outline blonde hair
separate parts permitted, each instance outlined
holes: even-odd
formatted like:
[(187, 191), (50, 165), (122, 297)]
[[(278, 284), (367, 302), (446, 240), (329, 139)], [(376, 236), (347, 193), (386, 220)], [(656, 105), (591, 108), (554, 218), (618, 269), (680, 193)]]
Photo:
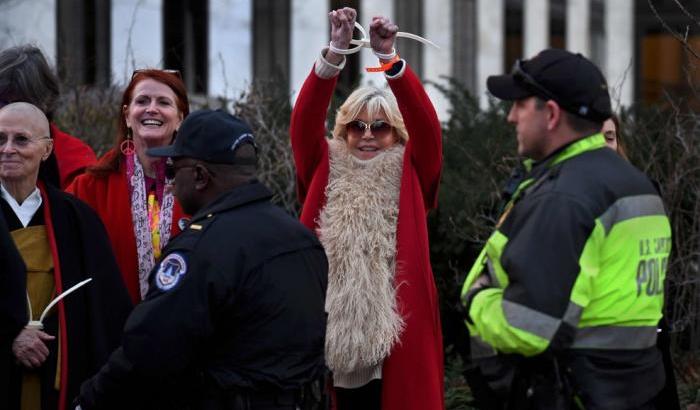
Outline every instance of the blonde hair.
[(337, 111), (333, 133), (334, 138), (346, 140), (347, 134), (346, 125), (355, 120), (362, 110), (366, 110), (369, 118), (375, 118), (379, 113), (383, 113), (386, 117), (389, 123), (395, 130), (401, 142), (405, 144), (409, 138), (406, 128), (395, 97), (388, 89), (382, 89), (372, 86), (362, 86), (353, 91), (350, 95)]

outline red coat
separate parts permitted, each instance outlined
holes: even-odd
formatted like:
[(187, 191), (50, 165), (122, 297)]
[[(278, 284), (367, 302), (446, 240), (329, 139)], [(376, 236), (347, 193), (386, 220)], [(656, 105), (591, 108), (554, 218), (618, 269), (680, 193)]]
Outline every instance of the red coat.
[[(97, 213), (106, 227), (122, 276), (133, 302), (137, 304), (141, 299), (139, 287), (138, 262), (136, 243), (131, 212), (131, 202), (126, 177), (126, 169), (123, 161), (118, 172), (112, 172), (105, 176), (97, 176), (91, 173), (82, 174), (76, 178), (66, 191), (73, 194), (91, 206)], [(173, 211), (173, 221), (171, 225), (171, 238), (181, 231), (178, 226), (178, 221), (185, 215), (176, 199)], [(99, 160), (103, 161), (114, 155), (114, 151), (110, 151)]]
[[(442, 161), (441, 128), (433, 106), (418, 79), (410, 68), (406, 67), (404, 74), (398, 78), (387, 80), (398, 102), (409, 136), (405, 151), (400, 191), (397, 233), (397, 265), (402, 267), (396, 274), (396, 283), (402, 283), (397, 289), (398, 306), (406, 325), (400, 340), (383, 364), (382, 408), (386, 410), (411, 409), (440, 409), (444, 407), (443, 386), (443, 351), (438, 298), (430, 262), (426, 215), (428, 210), (436, 206)], [(302, 87), (293, 110), (290, 129), (291, 140), (297, 171), (297, 186), (299, 198), (303, 205), (300, 221), (315, 231), (320, 212), (325, 205), (325, 193), (329, 172), (329, 156), (325, 125), (327, 110), (338, 78), (322, 79), (312, 71)]]
[(58, 129), (53, 123), (50, 126), (54, 144), (54, 152), (57, 159), (60, 186), (63, 190), (72, 182), (75, 177), (83, 173), (86, 168), (96, 163), (96, 156), (93, 150), (83, 141)]

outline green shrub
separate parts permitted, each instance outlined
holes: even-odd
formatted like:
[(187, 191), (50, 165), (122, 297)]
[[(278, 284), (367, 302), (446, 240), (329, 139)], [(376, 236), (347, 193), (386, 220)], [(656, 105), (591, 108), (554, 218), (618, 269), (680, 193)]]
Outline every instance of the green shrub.
[(257, 144), (260, 148), (258, 165), (258, 178), (274, 192), (273, 202), (282, 207), (294, 216), (298, 215), (300, 208), (296, 195), (296, 175), (289, 135), (289, 126), (291, 114), (291, 108), (289, 92), (285, 87), (280, 86), (282, 81), (257, 81), (252, 87), (233, 104), (235, 114), (246, 120), (254, 131)]
[(116, 129), (120, 106), (122, 91), (118, 87), (114, 86), (109, 88), (83, 87), (75, 87), (67, 90), (63, 90), (54, 120), (59, 128), (87, 142), (99, 157), (112, 147), (115, 140)]
[(501, 187), (508, 177), (513, 167), (517, 164), (515, 135), (512, 127), (506, 120), (508, 105), (492, 101), (487, 110), (481, 110), (477, 101), (459, 81), (449, 80), (446, 87), (436, 85), (450, 101), (451, 107), (449, 119), (443, 126), (443, 162), (442, 179), (439, 194), (438, 209), (431, 213), (429, 220), (431, 261), (441, 300), (445, 345), (454, 345), (466, 330), (458, 309), (459, 296), (466, 273), (485, 241), (492, 231), (499, 209)]
[(666, 315), (677, 348), (688, 351), (700, 351), (700, 168), (700, 116), (693, 112), (683, 111), (671, 105), (667, 107), (653, 107), (637, 106), (623, 113), (621, 129), (630, 161), (657, 183), (670, 217), (673, 235), (673, 248), (667, 271), (666, 294)]

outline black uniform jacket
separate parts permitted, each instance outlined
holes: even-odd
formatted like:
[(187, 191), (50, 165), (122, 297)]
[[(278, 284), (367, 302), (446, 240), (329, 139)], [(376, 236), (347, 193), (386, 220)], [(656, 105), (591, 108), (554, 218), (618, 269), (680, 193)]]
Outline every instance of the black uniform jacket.
[(151, 289), (145, 300), (136, 307), (127, 322), (123, 343), (97, 375), (83, 384), (79, 401), (83, 408), (199, 408), (211, 406), (211, 396), (223, 391), (240, 389), (261, 392), (276, 392), (297, 389), (320, 375), (324, 368), (323, 354), (326, 319), (324, 308), (327, 279), (327, 262), (324, 251), (313, 233), (283, 211), (269, 202), (271, 194), (262, 184), (254, 182), (236, 188), (220, 197), (195, 214), (188, 228), (168, 244), (159, 263), (151, 273)]
[[(45, 200), (28, 225), (49, 225), (53, 228), (55, 244), (54, 250), (58, 256), (58, 262), (54, 259), (55, 271), (64, 291), (88, 277), (94, 278), (91, 282), (68, 296), (54, 308), (44, 321), (44, 331), (57, 337), (54, 341), (46, 343), (50, 353), (45, 365), (41, 368), (42, 386), (42, 409), (57, 408), (58, 393), (53, 387), (56, 374), (57, 355), (61, 354), (61, 366), (68, 383), (62, 380), (61, 384), (67, 404), (78, 394), (81, 383), (100, 369), (119, 344), (123, 326), (132, 307), (130, 299), (121, 278), (104, 226), (95, 212), (80, 200), (53, 187), (40, 185)], [(10, 362), (9, 368), (3, 367), (0, 374), (0, 408), (5, 409), (19, 408), (21, 373), (11, 350), (12, 341), (28, 321), (26, 293), (26, 270), (5, 271), (3, 262), (1, 273), (3, 287), (1, 293), (11, 292), (0, 304), (2, 322), (0, 331), (2, 347), (2, 364)], [(10, 231), (22, 226), (7, 203), (0, 198), (0, 208)], [(60, 310), (65, 312), (65, 341), (59, 352), (59, 326)], [(50, 211), (50, 221), (46, 221), (45, 214), (47, 205)], [(3, 288), (6, 283), (12, 285), (12, 290)], [(10, 248), (5, 249), (3, 241), (3, 252), (8, 252)]]

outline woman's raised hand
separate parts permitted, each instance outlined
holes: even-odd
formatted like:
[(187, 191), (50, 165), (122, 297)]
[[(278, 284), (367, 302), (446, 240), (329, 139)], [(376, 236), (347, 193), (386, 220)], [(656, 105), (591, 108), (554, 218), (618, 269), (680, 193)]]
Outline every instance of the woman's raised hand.
[(329, 17), (331, 28), (331, 42), (335, 48), (344, 49), (349, 48), (352, 37), (357, 14), (353, 8), (346, 7), (338, 10), (334, 10), (329, 13)]
[[(352, 37), (357, 14), (354, 8), (345, 7), (341, 9), (331, 11), (329, 14), (329, 18), (331, 29), (330, 35), (332, 46), (338, 49), (347, 49), (349, 48)], [(325, 57), (328, 62), (335, 65), (339, 64), (343, 60), (343, 56), (335, 53), (331, 49), (326, 53)]]
[(398, 30), (398, 26), (392, 22), (389, 18), (381, 16), (373, 17), (369, 29), (370, 44), (374, 52), (379, 54), (388, 55), (392, 54), (396, 37)]

